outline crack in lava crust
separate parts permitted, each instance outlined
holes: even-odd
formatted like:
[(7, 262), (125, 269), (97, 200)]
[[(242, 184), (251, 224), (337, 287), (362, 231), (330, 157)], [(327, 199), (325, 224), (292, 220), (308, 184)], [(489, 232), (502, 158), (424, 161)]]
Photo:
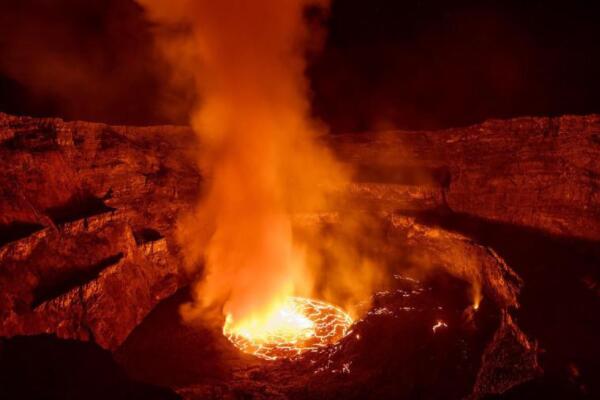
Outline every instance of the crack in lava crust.
[(281, 358), (292, 358), (308, 351), (314, 351), (336, 343), (349, 333), (349, 329), (353, 322), (352, 318), (340, 308), (322, 301), (298, 297), (289, 297), (285, 303), (278, 309), (260, 329), (248, 329), (232, 327), (228, 318), (223, 328), (223, 333), (233, 345), (242, 351), (267, 360), (275, 360)]

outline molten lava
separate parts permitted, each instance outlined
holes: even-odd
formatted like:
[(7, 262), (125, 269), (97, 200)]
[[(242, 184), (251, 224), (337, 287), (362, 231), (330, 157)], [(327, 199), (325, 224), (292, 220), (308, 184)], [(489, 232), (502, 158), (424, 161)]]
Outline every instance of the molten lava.
[(353, 322), (351, 317), (347, 313), (335, 306), (321, 301), (299, 297), (289, 297), (286, 301), (270, 313), (266, 318), (249, 322), (234, 326), (230, 315), (227, 316), (223, 332), (226, 337), (240, 350), (264, 359), (272, 360), (297, 356), (307, 351), (315, 350), (336, 343), (346, 335)]

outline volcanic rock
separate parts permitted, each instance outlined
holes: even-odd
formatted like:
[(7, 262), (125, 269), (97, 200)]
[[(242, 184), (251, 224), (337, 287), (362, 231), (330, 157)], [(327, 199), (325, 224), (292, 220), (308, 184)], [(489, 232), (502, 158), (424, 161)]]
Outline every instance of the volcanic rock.
[[(117, 358), (131, 375), (140, 380), (173, 387), (186, 399), (216, 398), (299, 399), (322, 398), (458, 398), (469, 397), (477, 399), (508, 390), (522, 382), (535, 378), (541, 373), (536, 343), (520, 330), (510, 317), (516, 308), (522, 281), (493, 251), (461, 235), (422, 225), (413, 219), (391, 215), (384, 245), (393, 244), (398, 248), (389, 255), (390, 261), (399, 263), (388, 289), (374, 294), (368, 313), (352, 327), (352, 332), (336, 346), (304, 355), (298, 359), (268, 362), (241, 354), (217, 332), (208, 333), (205, 327), (186, 326), (171, 317), (186, 298), (171, 299), (148, 317), (117, 351)], [(478, 310), (473, 310), (468, 281), (481, 270), (495, 273), (481, 273), (483, 300)], [(410, 261), (416, 251), (419, 263), (431, 263), (430, 268), (416, 280), (409, 275), (422, 270), (423, 264), (416, 270)]]
[(190, 143), (189, 130), (172, 127), (165, 136), (165, 129), (114, 127), (98, 124), (78, 122), (67, 123), (56, 119), (35, 119), (0, 115), (0, 161), (3, 173), (0, 179), (0, 220), (2, 239), (0, 250), (0, 335), (7, 336), (22, 334), (53, 333), (63, 338), (92, 339), (105, 348), (115, 349), (158, 302), (174, 292), (182, 281), (181, 264), (172, 237), (178, 213), (192, 206), (199, 186), (200, 177), (186, 151)]
[[(513, 256), (512, 247), (497, 249), (494, 237), (470, 235), (470, 229), (453, 229), (454, 218), (512, 232), (534, 232), (519, 237), (538, 240), (541, 249), (553, 237), (569, 253), (572, 240), (583, 251), (580, 259), (594, 259), (586, 249), (600, 242), (600, 116), (567, 116), (558, 118), (522, 118), (436, 132), (393, 131), (376, 134), (346, 134), (329, 136), (325, 141), (340, 158), (355, 168), (353, 182), (340, 194), (351, 206), (381, 222), (386, 234), (385, 254), (408, 272), (421, 271), (421, 285), (439, 292), (438, 302), (415, 295), (416, 304), (403, 304), (401, 292), (391, 297), (379, 293), (376, 300), (395, 308), (392, 314), (371, 315), (355, 327), (369, 337), (369, 332), (389, 332), (388, 339), (394, 343), (393, 332), (415, 341), (425, 340), (422, 353), (395, 353), (397, 360), (390, 358), (381, 335), (373, 337), (372, 348), (363, 349), (349, 337), (340, 346), (301, 365), (284, 363), (264, 368), (232, 356), (237, 370), (214, 382), (178, 382), (180, 395), (194, 399), (209, 393), (218, 398), (238, 394), (303, 398), (341, 394), (359, 398), (363, 393), (343, 379), (349, 369), (368, 391), (379, 383), (388, 385), (378, 389), (382, 397), (394, 393), (440, 395), (409, 383), (410, 379), (426, 385), (444, 377), (443, 370), (427, 375), (435, 364), (418, 364), (421, 356), (451, 368), (464, 361), (462, 378), (438, 386), (474, 398), (501, 394), (541, 373), (535, 336), (515, 322), (514, 312), (521, 304), (522, 288), (534, 287), (542, 271), (527, 269), (529, 260)], [(0, 115), (0, 279), (0, 337), (49, 333), (61, 338), (93, 341), (106, 349), (115, 350), (127, 366), (127, 350), (146, 333), (154, 337), (140, 342), (152, 344), (136, 355), (171, 351), (173, 332), (161, 337), (165, 324), (143, 328), (152, 321), (151, 310), (188, 282), (175, 236), (177, 217), (193, 209), (202, 190), (203, 176), (194, 157), (198, 144), (190, 128), (166, 126), (139, 128)], [(405, 331), (394, 316), (404, 308), (419, 306), (423, 310), (413, 315), (414, 330)], [(585, 269), (578, 298), (595, 295), (597, 276)], [(346, 210), (334, 208), (307, 220), (336, 225)], [(405, 386), (392, 380), (399, 377), (379, 369), (369, 369), (375, 361), (403, 371)], [(478, 283), (484, 300), (476, 313), (469, 282)], [(447, 307), (446, 326), (432, 332), (438, 307)], [(313, 386), (315, 370), (328, 365), (319, 377), (322, 387)], [(405, 368), (401, 357), (407, 357), (420, 366), (413, 370)], [(193, 333), (187, 329), (183, 342), (193, 346)], [(536, 333), (548, 335), (545, 330), (530, 326)], [(583, 330), (575, 330), (580, 337), (588, 338)], [(183, 361), (190, 352), (181, 350)]]
[(474, 126), (431, 132), (388, 131), (377, 134), (352, 134), (335, 136), (331, 141), (341, 158), (358, 166), (357, 182), (352, 190), (367, 200), (373, 199), (390, 208), (406, 210), (419, 210), (446, 207), (456, 213), (463, 213), (494, 221), (530, 227), (554, 234), (600, 241), (600, 115), (587, 116), (565, 116), (557, 118), (519, 118), (507, 121), (493, 120)]

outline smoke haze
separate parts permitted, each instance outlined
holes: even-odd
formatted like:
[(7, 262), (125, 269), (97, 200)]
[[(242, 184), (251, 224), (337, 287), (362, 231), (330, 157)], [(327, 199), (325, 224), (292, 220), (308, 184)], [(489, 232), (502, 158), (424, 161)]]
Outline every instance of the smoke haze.
[(279, 0), (245, 1), (162, 1), (140, 0), (147, 10), (149, 19), (155, 23), (159, 46), (177, 70), (178, 76), (191, 76), (195, 82), (199, 101), (193, 113), (192, 124), (199, 137), (202, 150), (198, 157), (200, 167), (209, 179), (195, 214), (180, 220), (179, 235), (189, 269), (194, 270), (204, 261), (204, 277), (196, 284), (195, 301), (184, 310), (184, 317), (191, 318), (213, 309), (221, 309), (231, 322), (247, 326), (261, 326), (261, 320), (290, 296), (311, 294), (318, 271), (307, 264), (303, 244), (295, 240), (292, 228), (292, 214), (327, 209), (327, 189), (341, 186), (347, 179), (344, 169), (317, 139), (324, 131), (310, 118), (309, 87), (304, 75), (306, 51), (315, 51), (315, 37), (310, 35), (307, 22), (307, 6), (327, 8), (327, 1)]

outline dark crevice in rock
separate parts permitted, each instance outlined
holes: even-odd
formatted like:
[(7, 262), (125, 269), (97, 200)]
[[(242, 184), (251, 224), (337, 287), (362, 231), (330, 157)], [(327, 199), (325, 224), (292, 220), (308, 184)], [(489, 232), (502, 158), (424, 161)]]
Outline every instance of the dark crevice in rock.
[(100, 199), (88, 193), (80, 193), (72, 196), (65, 204), (47, 209), (44, 211), (56, 225), (59, 225), (108, 212), (115, 211), (116, 209), (108, 206)]
[(0, 225), (0, 247), (6, 244), (26, 237), (38, 231), (42, 230), (44, 226), (39, 224), (28, 222), (14, 221), (9, 224), (4, 225)]
[(53, 280), (53, 284), (43, 284), (37, 287), (34, 292), (34, 300), (31, 305), (31, 308), (35, 308), (45, 302), (58, 297), (70, 291), (75, 288), (80, 287), (97, 278), (100, 273), (105, 269), (116, 264), (125, 256), (122, 252), (106, 258), (97, 263), (86, 268), (76, 268), (63, 275), (58, 279)]
[(146, 243), (157, 241), (164, 237), (160, 232), (154, 229), (150, 228), (145, 228), (135, 231), (134, 234), (135, 240), (137, 245), (140, 245)]

